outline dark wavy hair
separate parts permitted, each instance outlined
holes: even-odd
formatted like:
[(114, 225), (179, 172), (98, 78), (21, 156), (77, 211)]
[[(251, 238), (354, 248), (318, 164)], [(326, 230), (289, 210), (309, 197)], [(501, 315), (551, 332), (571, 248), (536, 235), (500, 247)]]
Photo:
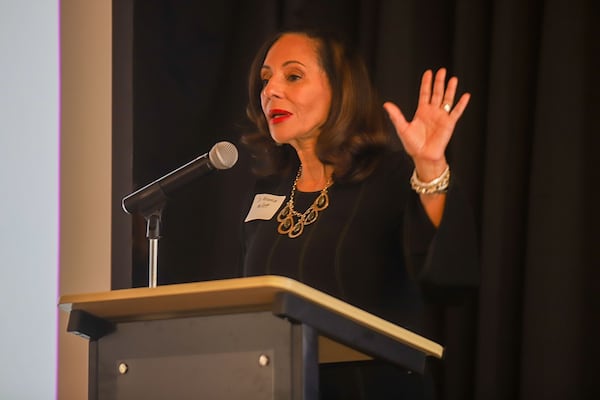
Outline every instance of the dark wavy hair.
[(260, 71), (267, 53), (274, 43), (285, 34), (299, 34), (307, 36), (315, 42), (319, 61), (329, 80), (332, 92), (332, 98), (330, 112), (317, 140), (316, 149), (317, 156), (323, 163), (334, 166), (334, 180), (355, 182), (365, 179), (374, 169), (380, 154), (385, 150), (389, 141), (389, 135), (385, 129), (385, 115), (362, 58), (348, 47), (338, 38), (328, 33), (312, 31), (295, 30), (280, 32), (262, 45), (251, 66), (249, 76), (249, 101), (245, 112), (257, 130), (242, 135), (241, 140), (250, 150), (256, 162), (253, 170), (260, 176), (265, 176), (288, 173), (297, 165), (297, 158), (292, 147), (288, 145), (279, 145), (271, 138), (266, 120), (262, 110), (260, 96), (263, 86)]

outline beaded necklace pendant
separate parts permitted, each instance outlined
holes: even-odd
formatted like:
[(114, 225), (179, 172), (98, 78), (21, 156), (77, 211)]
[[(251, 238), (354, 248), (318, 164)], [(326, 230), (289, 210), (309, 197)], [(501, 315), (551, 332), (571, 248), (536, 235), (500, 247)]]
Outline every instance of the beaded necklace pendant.
[(332, 182), (328, 181), (317, 197), (304, 213), (297, 212), (294, 207), (294, 197), (298, 180), (301, 173), (301, 166), (293, 183), (289, 201), (279, 213), (277, 217), (279, 224), (277, 229), (278, 233), (285, 235), (291, 238), (296, 238), (302, 234), (305, 226), (313, 223), (317, 220), (319, 213), (327, 208), (329, 204), (328, 188), (331, 186)]

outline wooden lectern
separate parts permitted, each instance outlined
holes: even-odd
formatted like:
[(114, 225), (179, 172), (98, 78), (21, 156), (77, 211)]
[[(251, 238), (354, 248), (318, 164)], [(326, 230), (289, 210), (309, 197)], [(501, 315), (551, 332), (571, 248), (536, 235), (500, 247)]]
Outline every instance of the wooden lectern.
[(247, 400), (270, 399), (318, 399), (318, 363), (354, 361), (375, 358), (387, 361), (422, 374), (428, 357), (442, 358), (443, 348), (438, 344), (294, 280), (278, 276), (261, 276), (161, 286), (154, 288), (123, 289), (99, 293), (61, 296), (58, 307), (69, 313), (68, 331), (89, 339), (89, 400), (122, 399), (243, 399)]

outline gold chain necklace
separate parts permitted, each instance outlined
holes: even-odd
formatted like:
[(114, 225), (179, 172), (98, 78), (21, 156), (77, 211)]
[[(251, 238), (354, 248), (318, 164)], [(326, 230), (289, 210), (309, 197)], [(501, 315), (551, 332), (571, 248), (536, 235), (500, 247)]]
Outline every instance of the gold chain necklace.
[[(294, 209), (294, 197), (298, 180), (301, 175), (302, 166), (300, 166), (292, 187), (289, 200), (277, 217), (279, 224), (277, 229), (278, 233), (285, 235), (286, 234), (291, 238), (295, 238), (303, 234), (304, 226), (314, 223), (317, 219), (320, 212), (327, 208), (329, 204), (328, 189), (333, 183), (329, 178), (325, 186), (309, 208), (303, 214)], [(299, 218), (296, 222), (294, 217)]]

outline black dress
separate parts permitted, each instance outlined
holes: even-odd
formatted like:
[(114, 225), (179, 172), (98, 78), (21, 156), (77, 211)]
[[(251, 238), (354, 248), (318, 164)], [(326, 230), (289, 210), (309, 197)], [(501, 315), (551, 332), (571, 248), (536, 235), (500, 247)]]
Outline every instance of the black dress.
[[(253, 220), (243, 224), (243, 275), (248, 276), (271, 274), (290, 277), (381, 317), (425, 336), (422, 324), (423, 308), (426, 295), (435, 295), (475, 284), (477, 280), (477, 270), (475, 225), (468, 203), (452, 183), (448, 193), (443, 221), (437, 230), (430, 222), (409, 184), (411, 166), (404, 153), (393, 153), (385, 156), (375, 171), (363, 182), (356, 184), (334, 183), (328, 190), (330, 202), (328, 208), (322, 211), (314, 223), (306, 226), (300, 237), (290, 238), (277, 232), (277, 211), (271, 220)], [(321, 369), (321, 391), (324, 399), (395, 398), (410, 385), (422, 386), (421, 377), (391, 366), (372, 362), (362, 362), (345, 365), (328, 365)], [(255, 194), (269, 194), (287, 196), (282, 206), (287, 202), (294, 178), (293, 174), (283, 179), (258, 181), (249, 201), (249, 205)], [(295, 195), (295, 209), (303, 213), (320, 193), (306, 193), (297, 191)], [(407, 384), (401, 385), (399, 380), (407, 380)]]

